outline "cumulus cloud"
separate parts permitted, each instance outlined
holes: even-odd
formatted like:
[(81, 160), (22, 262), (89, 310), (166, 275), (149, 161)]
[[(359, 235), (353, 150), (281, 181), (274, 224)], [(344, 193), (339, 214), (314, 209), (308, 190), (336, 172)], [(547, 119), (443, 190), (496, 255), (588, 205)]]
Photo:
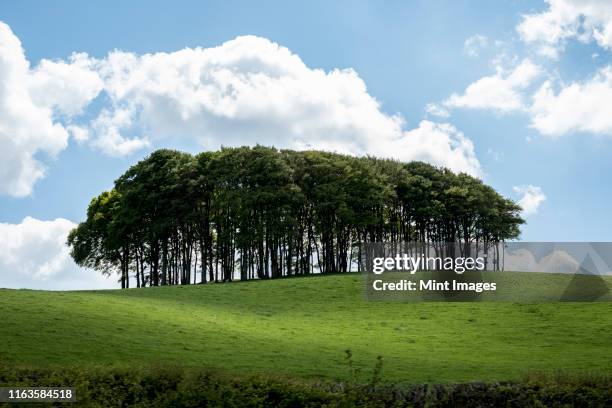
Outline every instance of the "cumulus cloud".
[(29, 80), (29, 65), (25, 57), (19, 41), (12, 33), (6, 24), (0, 23), (0, 143), (2, 147), (0, 155), (0, 192), (16, 196), (24, 196), (30, 194), (33, 183), (44, 175), (44, 168), (34, 157), (35, 153), (41, 151), (54, 154), (66, 147), (68, 135), (62, 126), (53, 122), (50, 110), (36, 105), (32, 100), (27, 88), (27, 84)]
[(74, 116), (80, 114), (83, 110), (100, 92), (103, 88), (103, 83), (95, 69), (95, 60), (90, 58), (84, 53), (76, 53), (71, 55), (67, 61), (54, 61), (43, 59), (29, 74), (28, 90), (33, 102), (38, 106), (53, 108), (55, 112), (68, 116)]
[(523, 209), (522, 215), (525, 217), (535, 214), (538, 210), (541, 204), (546, 200), (546, 196), (540, 187), (531, 185), (524, 185), (522, 186), (517, 186), (513, 187), (513, 191), (521, 196), (518, 202), (519, 206)]
[(83, 143), (89, 139), (89, 130), (85, 127), (80, 126), (76, 125), (68, 125), (66, 128), (72, 138), (79, 143)]
[(483, 35), (475, 35), (466, 39), (464, 43), (464, 53), (471, 57), (478, 57), (481, 49), (488, 45), (488, 38)]
[(87, 289), (116, 288), (117, 284), (113, 278), (106, 279), (98, 272), (92, 270), (80, 268), (73, 262), (69, 254), (69, 249), (65, 244), (69, 231), (76, 225), (68, 220), (60, 218), (50, 221), (42, 221), (27, 216), (19, 224), (0, 223), (0, 279), (0, 287), (13, 288), (46, 289)]
[(335, 69), (328, 72), (307, 67), (299, 57), (286, 48), (264, 38), (253, 36), (242, 36), (212, 48), (187, 48), (176, 52), (141, 55), (116, 51), (96, 63), (111, 103), (91, 124), (92, 143), (109, 154), (122, 155), (152, 144), (156, 144), (179, 137), (196, 140), (205, 148), (259, 143), (297, 149), (315, 148), (357, 155), (373, 154), (405, 160), (418, 159), (479, 175), (480, 167), (471, 144), (463, 135), (451, 126), (421, 123), (417, 129), (406, 130), (402, 116), (386, 114), (376, 99), (369, 94), (365, 83), (353, 69)]
[(545, 56), (556, 58), (567, 40), (574, 38), (583, 42), (589, 42), (594, 41), (601, 47), (608, 50), (612, 49), (612, 3), (608, 0), (545, 0), (548, 4), (547, 9), (540, 13), (524, 15), (521, 23), (517, 26), (517, 30), (523, 41), (537, 45), (540, 53)]
[[(385, 113), (376, 99), (369, 94), (365, 83), (353, 69), (320, 70), (307, 67), (301, 59), (286, 48), (264, 38), (253, 36), (243, 36), (211, 48), (186, 48), (177, 52), (140, 55), (114, 50), (107, 57), (95, 60), (84, 54), (75, 54), (67, 61), (43, 61), (34, 69), (29, 69), (20, 46), (15, 52), (23, 63), (19, 73), (29, 78), (11, 82), (29, 83), (26, 93), (31, 104), (42, 108), (43, 116), (58, 132), (58, 151), (65, 147), (69, 135), (110, 155), (122, 156), (152, 145), (169, 145), (181, 138), (196, 140), (205, 148), (259, 143), (297, 149), (310, 148), (330, 150), (357, 155), (374, 154), (403, 160), (435, 158), (435, 163), (479, 176), (480, 168), (473, 150), (465, 137), (452, 127), (440, 124), (405, 130), (403, 117)], [(52, 111), (69, 119), (81, 112), (101, 91), (105, 94), (104, 102), (97, 116), (86, 123), (61, 125), (52, 121)], [(17, 39), (10, 31), (8, 37), (18, 44)], [(34, 134), (34, 129), (26, 128), (23, 133)], [(431, 131), (432, 140), (421, 137)], [(446, 144), (433, 151), (444, 140)], [(29, 188), (23, 190), (22, 195), (29, 193)]]
[(495, 111), (503, 114), (526, 109), (523, 94), (524, 92), (542, 72), (541, 68), (526, 58), (509, 72), (506, 72), (499, 66), (495, 75), (484, 77), (474, 82), (467, 87), (463, 94), (453, 94), (443, 102), (443, 105), (450, 108), (486, 109)]
[[(522, 112), (530, 116), (530, 126), (543, 135), (555, 137), (578, 132), (583, 132), (601, 135), (612, 135), (612, 108), (609, 102), (612, 97), (612, 66), (607, 65), (585, 79), (567, 84), (551, 75), (547, 75), (543, 67), (526, 58), (511, 70), (503, 69), (509, 63), (502, 61), (507, 55), (503, 53), (493, 61), (496, 67), (497, 74), (481, 78), (467, 86), (463, 93), (454, 93), (441, 103), (441, 108), (487, 109), (502, 114)], [(604, 49), (612, 50), (612, 0), (547, 0), (547, 8), (543, 12), (524, 15), (517, 29), (524, 42), (537, 45), (540, 53), (555, 58), (569, 39), (575, 39), (584, 43), (595, 42)], [(486, 37), (474, 36), (466, 40), (464, 50), (468, 55), (477, 55), (479, 47), (489, 42)], [(439, 105), (431, 104), (426, 110), (433, 116)]]
[(612, 67), (608, 66), (586, 81), (573, 83), (562, 88), (556, 94), (550, 81), (545, 82), (533, 97), (533, 103), (530, 109), (532, 117), (531, 126), (544, 135), (553, 136), (560, 136), (568, 133), (580, 131), (606, 135), (612, 135), (612, 106), (610, 102), (612, 98)]
[(380, 140), (380, 144), (372, 149), (373, 154), (405, 160), (418, 160), (441, 166), (445, 166), (457, 172), (463, 172), (477, 176), (481, 175), (481, 166), (474, 152), (474, 143), (452, 125), (435, 123), (427, 120), (422, 120), (417, 128), (404, 132), (399, 139)]
[(446, 118), (450, 116), (450, 114), (448, 110), (442, 106), (438, 104), (434, 103), (428, 103), (425, 108), (426, 113), (432, 116), (438, 116), (436, 117)]
[[(123, 156), (151, 146), (171, 146), (182, 140), (197, 141), (204, 149), (215, 149), (221, 146), (264, 144), (297, 149), (310, 148), (330, 150), (357, 155), (373, 154), (405, 160), (433, 160), (454, 170), (480, 175), (480, 166), (469, 140), (449, 124), (421, 124), (415, 129), (406, 129), (403, 116), (383, 112), (380, 102), (369, 94), (365, 83), (353, 69), (334, 69), (330, 71), (310, 68), (290, 50), (264, 38), (253, 36), (241, 36), (212, 48), (190, 48), (168, 53), (163, 52), (141, 55), (115, 50), (99, 60), (77, 52), (67, 60), (44, 60), (31, 69), (18, 40), (7, 25), (2, 24), (0, 34), (3, 46), (0, 70), (9, 73), (1, 77), (0, 103), (7, 107), (0, 115), (0, 137), (7, 144), (0, 167), (0, 192), (20, 196), (29, 195), (34, 183), (44, 175), (44, 165), (35, 158), (40, 151), (54, 155), (65, 148), (70, 138), (113, 156)], [(98, 112), (86, 121), (80, 114), (101, 94)]]
[(102, 86), (101, 81), (91, 69), (91, 61), (83, 54), (73, 55), (68, 62), (54, 62), (43, 59), (36, 69), (31, 69), (18, 38), (14, 35), (8, 25), (0, 22), (0, 147), (0, 193), (19, 197), (29, 195), (35, 183), (44, 176), (45, 168), (39, 157), (40, 152), (52, 157), (67, 147), (69, 134), (64, 125), (54, 115), (73, 115), (81, 111), (98, 92)]

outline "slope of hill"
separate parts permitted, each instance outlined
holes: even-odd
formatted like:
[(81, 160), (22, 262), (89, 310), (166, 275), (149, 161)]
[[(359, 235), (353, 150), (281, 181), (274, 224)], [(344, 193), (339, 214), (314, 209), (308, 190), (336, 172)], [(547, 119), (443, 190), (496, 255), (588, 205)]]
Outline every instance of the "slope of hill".
[[(611, 371), (612, 302), (519, 304), (502, 302), (450, 303), (426, 303), (372, 302), (365, 300), (360, 275), (346, 274), (329, 276), (198, 286), (183, 286), (107, 291), (53, 292), (21, 290), (0, 290), (0, 363), (28, 366), (89, 366), (93, 365), (142, 366), (164, 362), (244, 373), (262, 372), (304, 377), (348, 378), (345, 350), (350, 349), (356, 366), (367, 372), (371, 370), (380, 354), (384, 357), (383, 380), (400, 382), (443, 382), (507, 380), (517, 378), (528, 372), (562, 370), (573, 372)], [(540, 274), (522, 273), (515, 276), (546, 289), (548, 279), (536, 278)]]

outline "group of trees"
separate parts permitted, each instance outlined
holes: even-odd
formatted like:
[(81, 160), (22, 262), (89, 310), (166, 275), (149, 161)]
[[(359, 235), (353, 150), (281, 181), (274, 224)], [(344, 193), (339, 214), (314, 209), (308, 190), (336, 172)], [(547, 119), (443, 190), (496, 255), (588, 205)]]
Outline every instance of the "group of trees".
[(70, 233), (68, 240), (76, 264), (99, 270), (106, 274), (119, 272), (123, 288), (135, 281), (137, 287), (272, 278), (284, 276), (355, 271), (360, 268), (361, 248), (365, 242), (419, 242), (436, 243), (459, 242), (460, 246), (489, 248), (505, 240), (518, 237), (520, 224), (519, 207), (476, 178), (420, 162), (405, 163), (369, 157), (356, 157), (320, 151), (295, 151), (256, 146), (223, 149), (194, 155), (170, 150), (159, 150), (133, 166), (116, 181), (113, 189), (92, 199), (87, 211), (87, 219)]

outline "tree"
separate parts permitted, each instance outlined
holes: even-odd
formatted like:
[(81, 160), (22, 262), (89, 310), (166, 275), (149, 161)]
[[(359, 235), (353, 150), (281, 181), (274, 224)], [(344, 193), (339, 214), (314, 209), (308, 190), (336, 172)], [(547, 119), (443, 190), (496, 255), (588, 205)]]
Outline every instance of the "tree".
[(472, 250), (492, 253), (493, 264), (499, 269), (499, 244), (518, 237), (522, 222), (519, 207), (476, 178), (420, 162), (405, 163), (371, 157), (360, 158), (320, 151), (295, 151), (256, 146), (221, 149), (216, 152), (204, 152), (195, 156), (167, 149), (159, 150), (131, 167), (115, 181), (114, 189), (93, 199), (88, 207), (87, 218), (70, 233), (68, 240), (76, 264), (97, 269), (106, 274), (118, 273), (123, 287), (129, 287), (131, 277), (136, 279), (136, 286), (188, 284), (200, 283), (273, 278), (299, 274), (348, 272), (360, 268), (362, 245), (368, 242), (402, 243), (414, 241), (427, 256), (430, 250), (447, 253), (458, 251), (464, 256), (470, 256)]

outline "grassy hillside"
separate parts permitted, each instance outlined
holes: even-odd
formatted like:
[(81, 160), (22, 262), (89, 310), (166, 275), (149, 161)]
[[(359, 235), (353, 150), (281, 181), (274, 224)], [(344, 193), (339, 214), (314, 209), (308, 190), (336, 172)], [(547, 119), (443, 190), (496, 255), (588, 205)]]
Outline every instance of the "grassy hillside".
[[(147, 365), (165, 362), (244, 373), (266, 372), (308, 377), (348, 378), (349, 372), (344, 358), (346, 349), (351, 349), (357, 366), (367, 375), (379, 354), (384, 357), (383, 379), (388, 381), (445, 382), (515, 379), (530, 371), (562, 370), (572, 372), (611, 371), (612, 362), (612, 302), (519, 304), (499, 302), (457, 303), (421, 303), (371, 302), (364, 299), (361, 277), (355, 274), (201, 286), (185, 286), (107, 291), (61, 292), (0, 290), (0, 363), (30, 366)], [(521, 279), (532, 280), (544, 290), (548, 279), (537, 278), (538, 274), (517, 274)]]

